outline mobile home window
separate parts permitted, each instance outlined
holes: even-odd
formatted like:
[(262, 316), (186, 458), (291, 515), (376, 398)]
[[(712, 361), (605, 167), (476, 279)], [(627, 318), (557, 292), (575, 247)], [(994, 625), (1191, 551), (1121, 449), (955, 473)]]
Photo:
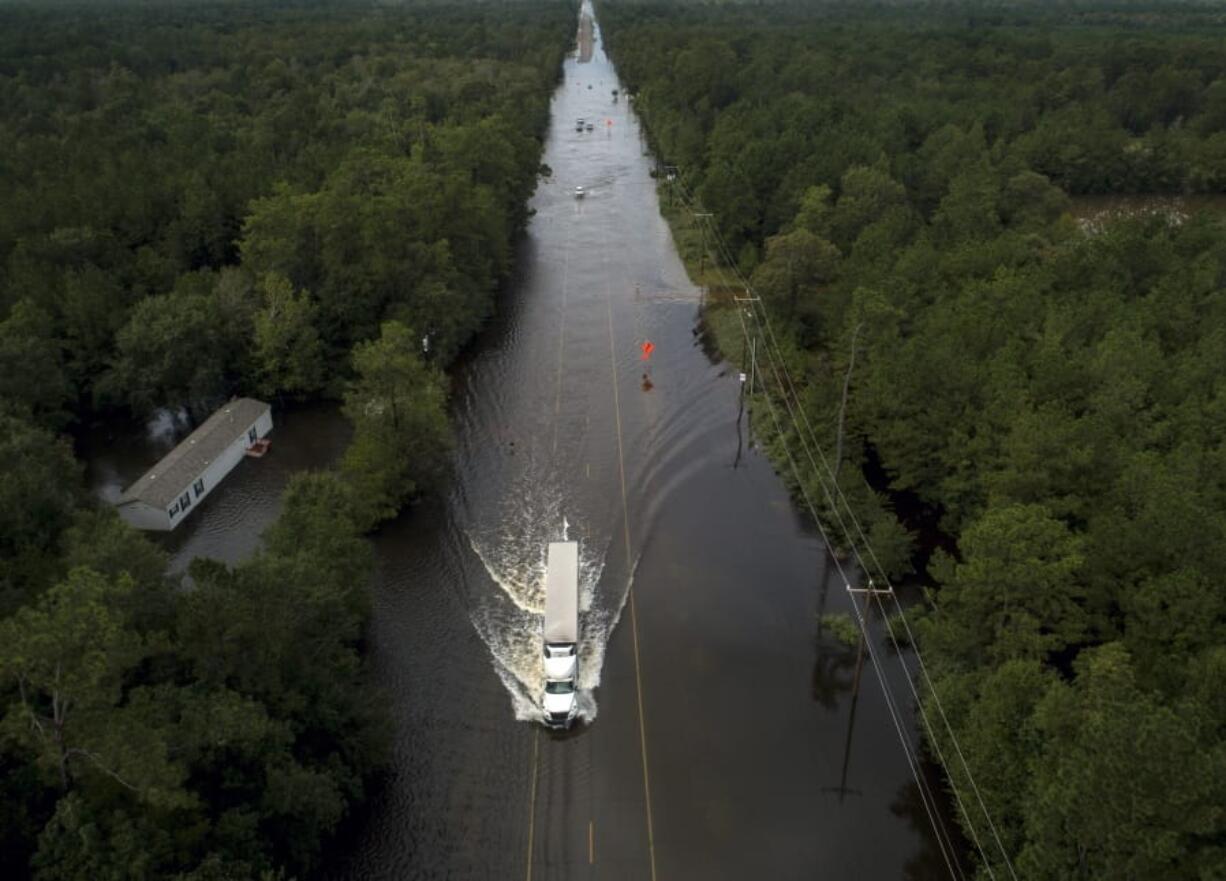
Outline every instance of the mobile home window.
[(203, 494), (204, 488), (204, 482), (203, 478), (198, 478), (195, 482), (194, 486), (195, 496), (197, 499)]
[(254, 443), (257, 438), (257, 430), (255, 426), (252, 426), (248, 432), (248, 439), (250, 443)]
[(179, 512), (179, 504), (177, 501), (168, 511), (169, 516), (172, 518)]
[(184, 492), (180, 499), (180, 507), (185, 511), (191, 504), (191, 496), (189, 492)]

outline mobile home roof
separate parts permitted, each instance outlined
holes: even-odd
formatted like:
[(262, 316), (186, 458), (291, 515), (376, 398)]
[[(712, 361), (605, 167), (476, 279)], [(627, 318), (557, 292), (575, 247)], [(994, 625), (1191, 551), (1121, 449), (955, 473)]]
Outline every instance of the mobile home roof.
[(118, 503), (123, 504), (135, 501), (145, 502), (155, 507), (166, 507), (223, 451), (244, 433), (269, 408), (269, 404), (250, 398), (241, 398), (226, 403), (123, 493)]

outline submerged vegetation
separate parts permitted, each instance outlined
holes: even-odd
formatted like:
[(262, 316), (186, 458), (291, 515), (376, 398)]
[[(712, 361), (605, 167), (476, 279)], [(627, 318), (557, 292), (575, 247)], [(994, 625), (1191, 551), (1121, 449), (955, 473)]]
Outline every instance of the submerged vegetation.
[[(895, 574), (917, 564), (933, 582), (934, 605), (918, 623), (919, 648), (1018, 877), (1205, 879), (1226, 873), (1226, 707), (1218, 686), (1226, 668), (1226, 397), (1220, 353), (1226, 350), (1226, 220), (1211, 213), (1124, 217), (1084, 230), (1067, 214), (1072, 193), (1222, 193), (1226, 188), (1226, 49), (1216, 11), (1197, 7), (1059, 6), (856, 9), (815, 5), (693, 5), (612, 1), (601, 5), (610, 48), (662, 161), (681, 168), (669, 194), (716, 216), (725, 275), (744, 274), (771, 316), (807, 418), (830, 451), (845, 428), (839, 483), (870, 526), (869, 536)], [(979, 877), (1011, 877), (997, 849), (985, 839)], [(797, 437), (759, 426), (777, 453)], [(951, 763), (949, 785), (968, 793), (966, 773)], [(820, 500), (817, 475), (804, 476), (805, 489)], [(984, 816), (974, 807), (970, 824), (986, 835)], [(709, 321), (729, 324), (716, 306)]]
[[(549, 96), (575, 21), (570, 3), (532, 0), (512, 7), (277, 3), (0, 6), (0, 454), (0, 876), (46, 879), (310, 878), (339, 826), (361, 802), (385, 756), (383, 707), (362, 658), (372, 551), (362, 535), (442, 477), (448, 457), (445, 368), (491, 312), (537, 176)], [(185, 408), (200, 416), (230, 395), (247, 393), (292, 400), (342, 396), (357, 432), (338, 471), (295, 476), (257, 556), (235, 567), (196, 559), (187, 581), (167, 571), (164, 551), (88, 497), (66, 432), (102, 414)]]

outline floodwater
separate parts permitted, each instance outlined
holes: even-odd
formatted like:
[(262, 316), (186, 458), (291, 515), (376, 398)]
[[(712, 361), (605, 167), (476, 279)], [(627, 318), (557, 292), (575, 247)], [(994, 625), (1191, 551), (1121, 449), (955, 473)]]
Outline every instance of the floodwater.
[[(738, 376), (704, 354), (697, 328), (699, 305), (660, 213), (638, 126), (626, 101), (612, 102), (618, 82), (595, 27), (591, 60), (567, 59), (543, 159), (555, 176), (541, 181), (532, 204), (536, 212), (519, 255), (520, 276), (455, 381), (456, 473), (449, 495), (415, 507), (379, 532), (370, 643), (374, 668), (387, 694), (396, 734), (391, 775), (333, 857), (332, 881), (379, 879), (888, 879), (945, 877), (879, 685), (868, 667), (858, 703), (851, 699), (855, 652), (817, 635), (817, 612), (848, 609), (819, 539), (798, 517), (766, 458), (753, 451), (739, 455)], [(196, 553), (232, 560), (251, 554), (291, 471), (332, 462), (349, 436), (336, 410), (319, 408), (278, 415), (270, 456), (245, 462), (168, 541), (180, 569)], [(543, 565), (546, 543), (566, 535), (581, 544), (582, 721), (569, 733), (551, 734), (538, 725)], [(112, 497), (157, 458), (157, 442), (143, 436), (124, 443), (96, 437), (85, 449), (96, 490)], [(640, 354), (647, 340), (656, 346), (648, 362)], [(576, 132), (578, 116), (595, 125)]]
[[(281, 495), (294, 472), (323, 468), (339, 459), (353, 432), (333, 405), (315, 405), (288, 411), (275, 409), (271, 450), (265, 457), (243, 459), (223, 483), (199, 504), (185, 523), (169, 534), (150, 533), (170, 555), (170, 569), (182, 573), (194, 557), (208, 557), (232, 564), (251, 556), (259, 547), (261, 533), (279, 516)], [(109, 423), (93, 427), (77, 440), (77, 456), (86, 463), (86, 477), (94, 493), (107, 502), (116, 503), (122, 492), (170, 450), (191, 429), (185, 414), (162, 413), (148, 425)]]

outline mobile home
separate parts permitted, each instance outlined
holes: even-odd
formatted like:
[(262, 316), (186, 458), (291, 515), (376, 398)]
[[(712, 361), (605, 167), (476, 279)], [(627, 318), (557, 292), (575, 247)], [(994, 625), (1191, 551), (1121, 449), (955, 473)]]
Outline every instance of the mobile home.
[(122, 494), (117, 504), (118, 513), (125, 521), (141, 529), (169, 531), (177, 527), (187, 516), (229, 473), (243, 458), (246, 452), (272, 430), (272, 418), (269, 404), (249, 398), (240, 398), (226, 403)]

